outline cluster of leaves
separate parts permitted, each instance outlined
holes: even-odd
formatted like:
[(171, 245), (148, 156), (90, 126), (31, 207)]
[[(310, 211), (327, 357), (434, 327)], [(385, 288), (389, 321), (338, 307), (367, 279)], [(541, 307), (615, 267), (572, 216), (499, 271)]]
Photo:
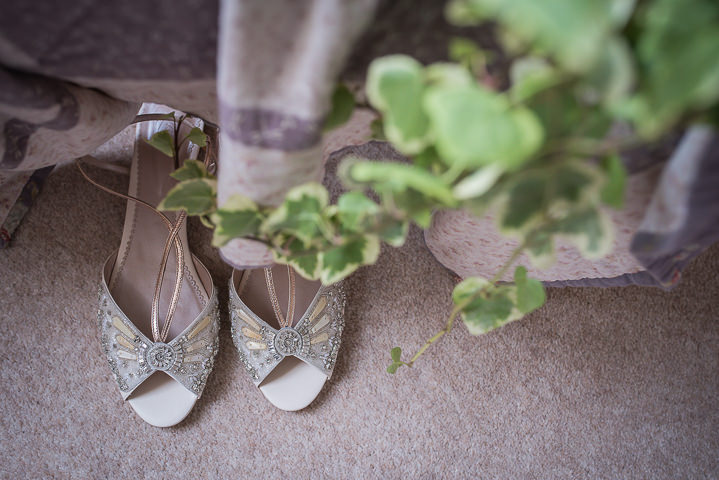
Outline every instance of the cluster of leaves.
[(173, 122), (171, 130), (159, 130), (146, 140), (147, 143), (174, 160), (175, 169), (170, 175), (179, 182), (166, 196), (158, 206), (159, 210), (185, 210), (188, 215), (199, 216), (208, 227), (212, 227), (207, 218), (208, 214), (216, 209), (216, 203), (217, 181), (202, 162), (191, 159), (186, 159), (180, 162), (180, 152), (183, 146), (189, 142), (200, 148), (208, 148), (208, 136), (199, 127), (192, 127), (184, 137), (179, 137), (184, 121), (188, 121), (192, 118), (185, 114), (177, 115), (175, 111), (165, 114), (157, 114), (145, 115), (148, 119), (165, 120)]
[[(215, 227), (214, 245), (221, 246), (234, 237), (252, 239), (268, 245), (278, 262), (292, 265), (302, 276), (333, 284), (361, 266), (375, 262), (382, 241), (394, 246), (403, 245), (411, 222), (429, 228), (432, 212), (438, 209), (466, 209), (478, 216), (493, 211), (500, 232), (516, 240), (518, 248), (492, 278), (467, 278), (452, 292), (455, 307), (444, 329), (437, 333), (407, 362), (398, 346), (392, 350), (389, 373), (411, 364), (435, 341), (451, 330), (455, 318), (461, 318), (472, 334), (484, 333), (525, 315), (544, 304), (545, 294), (541, 282), (528, 277), (525, 267), (516, 267), (513, 282), (501, 282), (515, 261), (525, 252), (533, 266), (544, 269), (554, 261), (555, 240), (562, 237), (588, 258), (600, 258), (611, 249), (612, 228), (603, 206), (621, 208), (626, 174), (620, 156), (623, 150), (657, 138), (669, 129), (715, 112), (719, 93), (719, 37), (715, 34), (719, 20), (719, 4), (710, 0), (647, 0), (636, 6), (633, 0), (452, 0), (446, 10), (451, 21), (460, 25), (492, 20), (510, 65), (508, 89), (500, 91), (494, 86), (502, 83), (488, 73), (487, 62), (493, 55), (466, 39), (456, 39), (450, 46), (452, 61), (424, 66), (408, 56), (396, 55), (376, 59), (370, 66), (366, 86), (367, 99), (380, 116), (373, 128), (411, 161), (403, 164), (346, 157), (337, 171), (349, 191), (331, 205), (326, 188), (318, 184), (304, 184), (289, 191), (282, 204), (274, 208), (258, 205), (246, 197), (236, 196), (217, 209), (212, 184), (214, 180), (199, 162), (189, 162), (174, 174), (181, 181), (162, 203), (165, 208), (184, 208)], [(339, 125), (350, 116), (355, 100), (342, 86), (335, 91), (327, 128)]]

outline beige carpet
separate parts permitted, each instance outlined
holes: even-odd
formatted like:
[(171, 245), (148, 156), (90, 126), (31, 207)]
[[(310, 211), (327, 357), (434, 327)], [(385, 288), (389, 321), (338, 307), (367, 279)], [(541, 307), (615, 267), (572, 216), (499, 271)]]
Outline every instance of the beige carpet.
[[(4, 478), (508, 478), (698, 478), (719, 477), (719, 248), (714, 248), (694, 262), (679, 287), (670, 293), (648, 288), (551, 290), (546, 307), (528, 317), (482, 337), (472, 337), (461, 326), (432, 348), (412, 370), (405, 369), (392, 376), (383, 372), (395, 344), (413, 350), (444, 324), (453, 277), (432, 259), (417, 230), (403, 249), (387, 249), (375, 266), (362, 269), (348, 281), (349, 303), (344, 341), (333, 379), (311, 407), (296, 414), (276, 411), (246, 377), (230, 340), (226, 310), (223, 315), (220, 355), (204, 394), (189, 418), (177, 427), (163, 430), (145, 425), (121, 399), (100, 349), (95, 323), (97, 283), (102, 262), (119, 243), (125, 205), (83, 181), (73, 166), (58, 167), (8, 250), (0, 252), (0, 380), (1, 384), (0, 469)], [(221, 302), (226, 303), (225, 283), (230, 271), (208, 245), (209, 233), (193, 222), (190, 240), (223, 289)], [(122, 177), (94, 169), (95, 176), (118, 189), (126, 188)], [(129, 156), (128, 149), (105, 150), (105, 156)]]

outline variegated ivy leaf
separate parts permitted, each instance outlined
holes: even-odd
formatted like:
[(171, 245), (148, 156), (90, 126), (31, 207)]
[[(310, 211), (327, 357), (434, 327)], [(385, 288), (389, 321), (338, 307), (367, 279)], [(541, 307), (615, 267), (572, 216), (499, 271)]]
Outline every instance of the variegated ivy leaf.
[(212, 244), (217, 247), (221, 247), (234, 238), (248, 236), (255, 236), (259, 233), (259, 228), (263, 219), (263, 215), (256, 204), (248, 198), (240, 195), (232, 195), (225, 204), (210, 215), (210, 217), (215, 226)]
[(486, 279), (478, 277), (468, 277), (454, 287), (452, 294), (452, 298), (455, 305), (459, 305), (470, 300), (490, 285)]
[(514, 278), (516, 289), (516, 295), (517, 307), (523, 314), (527, 314), (544, 305), (546, 298), (546, 294), (542, 283), (535, 279), (527, 278), (527, 271), (525, 267), (520, 266), (515, 269)]
[(548, 269), (555, 261), (554, 241), (551, 234), (543, 230), (541, 230), (533, 233), (526, 246), (526, 252), (532, 265), (539, 269)]
[(296, 238), (281, 233), (273, 239), (272, 243), (276, 246), (272, 251), (276, 262), (290, 265), (304, 277), (310, 280), (319, 280), (321, 272), (321, 264), (320, 251), (316, 248), (306, 247), (303, 242)]
[(587, 207), (587, 208), (573, 212), (554, 226), (554, 232), (574, 244), (587, 259), (597, 259), (603, 257), (611, 251), (613, 238), (613, 229), (611, 220), (608, 215), (596, 207)]
[(452, 86), (431, 86), (427, 88), (423, 100), (424, 109), (428, 115), (436, 141), (435, 145), (441, 157), (448, 165), (469, 168), (473, 168), (494, 164), (506, 169), (514, 169), (525, 163), (542, 145), (544, 137), (542, 125), (532, 111), (523, 107), (512, 106), (505, 95), (496, 93), (475, 84), (471, 86), (462, 87)]
[(151, 138), (145, 141), (152, 146), (164, 154), (169, 157), (174, 157), (174, 143), (172, 135), (166, 130), (162, 130), (153, 134)]
[(542, 223), (547, 201), (550, 179), (545, 172), (533, 171), (520, 176), (510, 183), (501, 201), (498, 218), (500, 231), (505, 235), (522, 236)]
[(324, 209), (328, 206), (329, 198), (327, 190), (320, 183), (307, 183), (291, 189), (287, 194), (282, 204), (277, 208), (264, 220), (260, 230), (268, 235), (281, 231), (296, 237), (308, 247), (316, 237), (323, 236), (329, 227), (323, 215)]
[(215, 178), (208, 173), (204, 164), (198, 160), (186, 159), (181, 167), (180, 167), (169, 175), (179, 181), (204, 178)]
[(477, 277), (470, 277), (458, 284), (452, 294), (453, 300), (456, 305), (464, 305), (461, 311), (461, 316), (470, 333), (476, 336), (501, 326), (511, 321), (522, 317), (522, 313), (516, 308), (516, 287), (510, 286), (491, 287), (487, 280)]
[(205, 147), (207, 144), (207, 136), (199, 127), (193, 127), (187, 136), (186, 139), (200, 147)]
[(158, 210), (186, 210), (189, 215), (204, 215), (209, 213), (215, 209), (217, 183), (216, 180), (205, 178), (200, 179), (193, 179), (180, 182), (172, 188), (158, 206)]
[(600, 188), (603, 182), (603, 176), (596, 167), (583, 162), (575, 161), (560, 164), (549, 168), (529, 170), (518, 175), (509, 183), (500, 202), (499, 215), (499, 229), (503, 234), (511, 236), (523, 236), (540, 225), (560, 220), (566, 216), (575, 208), (598, 204)]
[(324, 285), (328, 285), (339, 281), (346, 277), (361, 266), (372, 264), (376, 261), (380, 251), (380, 243), (377, 235), (366, 235), (357, 237), (348, 240), (341, 245), (328, 249), (320, 254), (321, 268), (321, 280)]
[(422, 108), (422, 95), (425, 87), (424, 82), (424, 73), (422, 65), (411, 57), (403, 55), (393, 55), (375, 59), (369, 67), (366, 85), (367, 97), (371, 104), (383, 114), (385, 135), (401, 153), (410, 155), (421, 152), (429, 143), (429, 125), (428, 120)]

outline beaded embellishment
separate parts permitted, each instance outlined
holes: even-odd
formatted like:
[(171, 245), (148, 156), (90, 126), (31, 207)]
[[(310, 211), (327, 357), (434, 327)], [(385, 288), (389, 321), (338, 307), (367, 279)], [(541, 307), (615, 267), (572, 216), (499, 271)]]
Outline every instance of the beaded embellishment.
[(294, 327), (285, 327), (277, 330), (261, 319), (241, 301), (230, 279), (230, 314), (232, 339), (239, 353), (240, 359), (255, 385), (259, 385), (285, 356), (294, 356), (322, 371), (329, 379), (334, 368), (344, 327), (344, 311), (346, 299), (342, 285), (322, 286), (307, 310)]
[(101, 348), (106, 357), (124, 400), (155, 371), (163, 371), (181, 384), (199, 398), (205, 386), (208, 377), (214, 365), (214, 359), (218, 351), (219, 313), (216, 291), (196, 319), (179, 335), (169, 343), (153, 342), (143, 335), (121, 310), (112, 298), (103, 278), (99, 291), (99, 307), (97, 319), (101, 337)]

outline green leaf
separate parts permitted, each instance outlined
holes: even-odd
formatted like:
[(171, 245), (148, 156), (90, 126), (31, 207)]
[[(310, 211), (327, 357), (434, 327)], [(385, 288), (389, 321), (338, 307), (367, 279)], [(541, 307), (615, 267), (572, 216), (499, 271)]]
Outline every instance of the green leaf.
[(598, 203), (600, 188), (602, 184), (602, 176), (597, 169), (582, 161), (567, 161), (549, 168), (529, 170), (517, 175), (508, 185), (499, 210), (499, 228), (503, 234), (513, 236), (525, 234), (545, 221), (560, 220), (568, 215), (573, 209)]
[(548, 190), (549, 178), (542, 172), (528, 172), (512, 182), (507, 188), (505, 196), (505, 202), (500, 208), (498, 217), (500, 230), (503, 234), (513, 236), (518, 233), (522, 234), (527, 232), (539, 224), (543, 219), (542, 215), (548, 204)]
[(198, 217), (203, 226), (207, 228), (212, 229), (214, 230), (215, 226), (206, 215), (200, 215)]
[(533, 234), (526, 246), (526, 252), (533, 266), (540, 269), (547, 269), (555, 262), (554, 243), (551, 234), (544, 231), (540, 231)]
[(321, 272), (321, 262), (320, 253), (317, 249), (306, 247), (303, 242), (295, 237), (288, 237), (281, 233), (274, 242), (274, 245), (281, 245), (291, 253), (284, 255), (276, 249), (272, 249), (275, 262), (290, 265), (305, 278), (312, 280), (319, 280)]
[(383, 141), (387, 141), (386, 137), (384, 133), (384, 124), (381, 118), (375, 118), (370, 124), (370, 132), (371, 138), (376, 140)]
[(452, 294), (453, 302), (458, 306), (464, 306), (461, 311), (462, 318), (471, 334), (476, 335), (487, 332), (508, 322), (522, 317), (522, 313), (515, 307), (516, 286), (504, 286), (494, 287), (485, 279), (478, 277), (469, 277), (458, 284), (454, 289)]
[(320, 254), (322, 267), (321, 278), (323, 284), (328, 285), (340, 281), (361, 266), (374, 263), (379, 255), (380, 247), (379, 239), (374, 235), (365, 235), (365, 236), (348, 240), (342, 245), (327, 250)]
[(450, 59), (462, 65), (468, 71), (475, 72), (479, 72), (482, 67), (486, 62), (487, 56), (483, 50), (473, 41), (467, 38), (455, 37), (450, 40), (449, 47), (449, 55)]
[(567, 82), (555, 88), (546, 89), (538, 92), (526, 100), (528, 105), (539, 119), (543, 126), (547, 138), (582, 137), (604, 139), (612, 123), (611, 117), (603, 110), (596, 108), (589, 108), (579, 102), (575, 94), (576, 81), (574, 82)]
[(146, 142), (164, 154), (169, 157), (174, 157), (174, 143), (172, 135), (166, 130), (155, 132), (149, 140), (145, 140)]
[(437, 86), (454, 87), (463, 87), (472, 86), (476, 81), (468, 69), (458, 64), (439, 62), (425, 67), (425, 76), (427, 84)]
[(624, 201), (624, 195), (627, 173), (623, 163), (620, 157), (616, 155), (610, 155), (603, 160), (602, 164), (607, 176), (607, 181), (601, 192), (601, 198), (604, 203), (614, 208), (618, 209), (622, 208)]
[(606, 214), (597, 208), (589, 207), (585, 209), (573, 212), (564, 219), (555, 225), (554, 231), (558, 234), (572, 242), (587, 259), (597, 259), (602, 257), (611, 252), (613, 236), (612, 222)]
[(428, 147), (428, 148), (419, 153), (414, 155), (412, 159), (414, 164), (428, 171), (433, 172), (435, 169), (444, 168), (444, 166), (439, 157), (438, 153), (434, 147)]
[(400, 364), (396, 363), (391, 363), (387, 368), (387, 372), (391, 374), (395, 374)]
[(634, 10), (637, 0), (611, 0), (610, 17), (614, 26), (618, 28), (623, 28), (630, 18)]
[(514, 278), (516, 289), (517, 307), (522, 313), (526, 314), (531, 312), (544, 305), (546, 298), (546, 294), (542, 283), (535, 279), (527, 278), (527, 270), (522, 266), (515, 268)]
[(634, 61), (629, 47), (623, 39), (613, 36), (607, 39), (606, 46), (601, 53), (596, 63), (582, 80), (579, 89), (582, 99), (589, 103), (604, 103), (610, 105), (624, 100), (631, 90), (635, 82), (635, 76)]
[(204, 178), (202, 179), (193, 179), (183, 181), (174, 186), (160, 203), (157, 208), (160, 210), (186, 210), (189, 215), (204, 215), (209, 213), (215, 209), (217, 181)]
[(396, 363), (401, 361), (401, 357), (402, 351), (400, 347), (395, 347), (391, 349), (391, 356), (392, 360)]
[(513, 61), (510, 71), (511, 86), (510, 93), (512, 100), (516, 103), (525, 101), (540, 92), (556, 85), (563, 80), (563, 76), (544, 59), (536, 57), (524, 57)]
[(287, 194), (282, 204), (277, 208), (266, 218), (261, 227), (261, 232), (270, 233), (282, 231), (295, 236), (307, 245), (311, 244), (316, 237), (322, 236), (325, 227), (324, 222), (323, 211), (328, 205), (329, 197), (327, 190), (320, 183), (307, 183), (291, 189)]
[(400, 247), (405, 243), (409, 228), (409, 223), (405, 221), (401, 221), (400, 220), (389, 222), (388, 226), (380, 230), (378, 233), (381, 240), (394, 247)]
[(543, 141), (543, 132), (541, 124), (532, 112), (522, 107), (511, 107), (506, 97), (477, 86), (469, 87), (442, 87), (434, 86), (428, 88), (424, 98), (424, 107), (430, 119), (436, 138), (436, 147), (441, 157), (447, 164), (474, 168), (492, 164), (508, 169), (517, 168), (527, 161), (539, 148)]
[(452, 298), (455, 305), (459, 305), (467, 301), (489, 286), (489, 282), (485, 279), (478, 277), (468, 277), (454, 287), (452, 294)]
[(355, 100), (353, 95), (347, 87), (343, 84), (338, 84), (333, 92), (331, 99), (331, 109), (325, 120), (323, 128), (326, 131), (337, 127), (343, 124), (349, 120), (355, 108)]
[(546, 0), (539, 2), (535, 0), (470, 0), (466, 3), (469, 11), (477, 17), (493, 19), (510, 31), (538, 54), (551, 56), (562, 66), (571, 72), (580, 73), (587, 71), (594, 63), (604, 47), (605, 38), (613, 29), (612, 2), (605, 0)]
[(181, 167), (180, 167), (169, 175), (179, 181), (204, 178), (212, 178), (203, 163), (199, 161), (191, 159), (186, 159)]
[(431, 225), (432, 212), (428, 209), (418, 209), (411, 213), (411, 219), (421, 228), (427, 230)]
[(509, 295), (509, 290), (501, 290), (497, 289), (487, 298), (479, 298), (475, 300), (467, 307), (462, 312), (461, 316), (470, 333), (474, 335), (478, 335), (484, 333), (501, 326), (508, 322), (517, 318), (513, 313), (514, 307), (514, 303)]
[(191, 142), (200, 147), (205, 147), (207, 144), (207, 136), (199, 127), (193, 127), (189, 133), (186, 138)]
[(485, 19), (481, 14), (471, 7), (470, 2), (466, 0), (452, 0), (446, 4), (445, 15), (450, 23), (457, 26), (471, 26), (476, 25)]
[(410, 188), (447, 206), (453, 206), (457, 204), (449, 187), (439, 178), (419, 166), (392, 162), (355, 161), (347, 164), (347, 168), (341, 170), (340, 175), (349, 180), (364, 185), (370, 185), (378, 191), (385, 191), (400, 192)]
[(719, 100), (719, 61), (716, 53), (719, 49), (719, 36), (716, 29), (719, 24), (719, 3), (713, 0), (699, 0), (689, 4), (674, 0), (655, 0), (639, 10), (637, 23), (640, 27), (636, 49), (641, 75), (641, 80), (634, 106), (630, 111), (643, 136), (649, 138), (658, 137), (688, 110), (707, 108)]
[(215, 225), (215, 229), (213, 239), (213, 246), (220, 247), (224, 245), (233, 238), (257, 235), (262, 221), (262, 216), (257, 205), (253, 201), (246, 197), (239, 195), (233, 195), (226, 203), (209, 216)]
[(424, 89), (424, 74), (422, 65), (410, 57), (403, 55), (393, 55), (376, 59), (370, 64), (366, 86), (367, 96), (371, 104), (378, 110), (384, 114), (384, 131), (387, 138), (403, 153), (409, 155), (421, 152), (429, 143), (428, 131), (429, 123), (422, 109), (421, 100)]
[(365, 227), (365, 223), (367, 219), (376, 215), (379, 211), (379, 206), (373, 201), (365, 196), (362, 192), (353, 191), (342, 194), (337, 201), (337, 214), (343, 229), (351, 232), (362, 231)]
[(473, 173), (463, 179), (454, 186), (453, 193), (456, 198), (462, 200), (478, 197), (486, 193), (496, 182), (504, 172), (502, 168), (496, 165), (490, 165), (480, 168)]
[(380, 189), (381, 185), (375, 185), (382, 199), (382, 204), (389, 208), (392, 215), (396, 215), (407, 216), (419, 226), (424, 229), (429, 228), (431, 222), (432, 212), (437, 206), (436, 202), (419, 192), (413, 189), (409, 189), (393, 191), (386, 189)]
[(320, 277), (322, 268), (320, 255), (317, 253), (308, 253), (310, 254), (292, 256), (288, 258), (289, 262), (287, 262), (304, 277), (311, 280), (318, 280)]

